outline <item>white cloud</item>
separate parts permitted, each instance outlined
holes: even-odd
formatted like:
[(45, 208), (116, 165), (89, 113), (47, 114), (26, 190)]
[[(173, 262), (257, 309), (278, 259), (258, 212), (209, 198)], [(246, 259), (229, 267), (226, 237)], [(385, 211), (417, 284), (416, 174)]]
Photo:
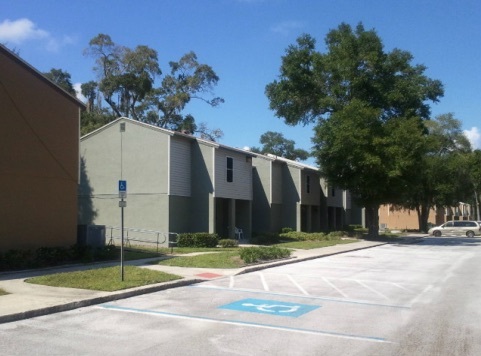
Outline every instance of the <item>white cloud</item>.
[(0, 41), (7, 42), (11, 42), (15, 44), (19, 44), (25, 41), (33, 39), (47, 39), (51, 36), (47, 31), (40, 29), (31, 21), (29, 19), (23, 18), (15, 21), (11, 21), (7, 19), (0, 23)]
[(287, 21), (280, 23), (272, 27), (271, 28), (271, 32), (272, 32), (283, 35), (289, 35), (293, 30), (297, 30), (304, 27), (304, 24), (300, 22), (296, 21)]
[(47, 50), (51, 52), (57, 52), (62, 46), (74, 43), (75, 41), (73, 37), (65, 36), (60, 39), (53, 37), (48, 31), (38, 28), (37, 25), (27, 18), (23, 18), (12, 21), (7, 19), (0, 23), (0, 42), (10, 43), (18, 45), (30, 40), (39, 40), (44, 42)]
[(76, 92), (76, 98), (85, 103), (87, 101), (86, 97), (82, 95), (81, 90), (81, 84), (83, 83), (74, 83), (73, 86)]
[(464, 133), (466, 137), (467, 137), (471, 144), (473, 149), (481, 149), (481, 133), (480, 133), (478, 128), (477, 127), (473, 127), (469, 130), (464, 130)]

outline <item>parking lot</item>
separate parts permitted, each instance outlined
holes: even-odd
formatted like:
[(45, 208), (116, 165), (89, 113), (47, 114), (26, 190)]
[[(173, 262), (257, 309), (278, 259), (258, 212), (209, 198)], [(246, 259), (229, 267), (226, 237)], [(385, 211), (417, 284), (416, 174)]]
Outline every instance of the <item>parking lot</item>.
[[(457, 310), (448, 323), (469, 323), (471, 336), (481, 336), (479, 321), (470, 325), (480, 313), (474, 303), (481, 289), (478, 283), (472, 283), (472, 275), (480, 272), (479, 263), (474, 262), (481, 257), (480, 239), (428, 238), (423, 243), (412, 245), (388, 245), (209, 281), (188, 287), (173, 289), (77, 310), (4, 325), (0, 325), (1, 347), (9, 354), (22, 354), (34, 350), (36, 354), (144, 354), (161, 353), (187, 355), (221, 355), (225, 354), (248, 355), (366, 354), (400, 354), (403, 349), (416, 353), (420, 348), (404, 338), (407, 333), (424, 324), (427, 313), (442, 316)], [(454, 307), (450, 299), (458, 294), (460, 283), (465, 289)], [(479, 343), (474, 341), (467, 350), (481, 350)], [(425, 354), (430, 354), (429, 343), (421, 347)], [(436, 327), (435, 322), (429, 326), (431, 334)], [(453, 341), (450, 348), (458, 344)]]

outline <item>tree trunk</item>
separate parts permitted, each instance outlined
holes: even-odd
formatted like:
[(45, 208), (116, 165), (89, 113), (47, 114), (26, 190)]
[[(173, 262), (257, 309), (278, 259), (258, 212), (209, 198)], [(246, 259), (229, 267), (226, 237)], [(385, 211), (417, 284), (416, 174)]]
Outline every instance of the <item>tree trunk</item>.
[(428, 224), (429, 214), (430, 208), (431, 208), (429, 204), (421, 204), (421, 206), (416, 207), (416, 209), (418, 216), (419, 231), (422, 232), (426, 233), (429, 229)]
[(476, 213), (477, 217), (477, 221), (481, 221), (480, 212), (480, 207), (479, 196), (477, 190), (475, 190), (474, 193), (475, 197)]
[(379, 205), (370, 205), (372, 206), (367, 206), (365, 207), (366, 215), (366, 225), (368, 229), (368, 236), (372, 238), (376, 238), (379, 237)]

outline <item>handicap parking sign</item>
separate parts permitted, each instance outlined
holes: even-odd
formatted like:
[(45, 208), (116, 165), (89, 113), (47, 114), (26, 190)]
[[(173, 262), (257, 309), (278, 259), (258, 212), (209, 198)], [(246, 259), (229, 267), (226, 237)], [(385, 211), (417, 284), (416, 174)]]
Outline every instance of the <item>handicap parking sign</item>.
[(127, 194), (127, 181), (125, 180), (119, 180), (118, 183), (119, 198), (126, 198)]
[(226, 309), (249, 312), (281, 316), (294, 317), (298, 317), (320, 307), (319, 305), (310, 305), (286, 302), (269, 300), (255, 299), (248, 298), (225, 305), (219, 307), (219, 309)]
[(119, 189), (118, 187), (119, 192), (126, 192), (127, 190), (127, 181), (125, 180), (120, 180), (118, 181), (118, 185)]

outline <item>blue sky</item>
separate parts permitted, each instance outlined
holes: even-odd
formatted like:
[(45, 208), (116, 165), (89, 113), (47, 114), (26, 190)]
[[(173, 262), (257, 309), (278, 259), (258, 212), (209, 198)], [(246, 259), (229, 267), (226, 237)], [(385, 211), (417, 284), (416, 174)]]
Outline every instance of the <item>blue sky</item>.
[(311, 146), (312, 127), (289, 127), (271, 111), (264, 90), (266, 85), (278, 77), (282, 56), (299, 35), (307, 33), (316, 38), (319, 50), (324, 51), (324, 38), (328, 31), (345, 22), (354, 26), (361, 21), (367, 30), (374, 28), (382, 39), (386, 50), (398, 48), (411, 52), (414, 57), (413, 63), (427, 65), (427, 76), (442, 81), (445, 87), (445, 95), (439, 103), (432, 105), (432, 116), (451, 112), (462, 122), (463, 128), (475, 148), (481, 148), (481, 3), (477, 0), (219, 0), (139, 0), (135, 1), (63, 0), (0, 0), (0, 42), (20, 52), (20, 56), (40, 71), (46, 72), (53, 68), (59, 68), (71, 74), (73, 83), (80, 83), (95, 79), (92, 59), (82, 54), (90, 39), (101, 33), (108, 34), (118, 44), (133, 48), (138, 45), (146, 45), (157, 50), (162, 71), (167, 73), (169, 61), (177, 61), (185, 52), (194, 51), (200, 62), (211, 65), (221, 79), (214, 95), (225, 98), (225, 103), (215, 109), (193, 101), (185, 111), (193, 114), (198, 123), (204, 122), (211, 128), (221, 128), (225, 134), (220, 143), (235, 147), (260, 146), (259, 139), (265, 131), (276, 131), (295, 141), (298, 147), (309, 150)]

